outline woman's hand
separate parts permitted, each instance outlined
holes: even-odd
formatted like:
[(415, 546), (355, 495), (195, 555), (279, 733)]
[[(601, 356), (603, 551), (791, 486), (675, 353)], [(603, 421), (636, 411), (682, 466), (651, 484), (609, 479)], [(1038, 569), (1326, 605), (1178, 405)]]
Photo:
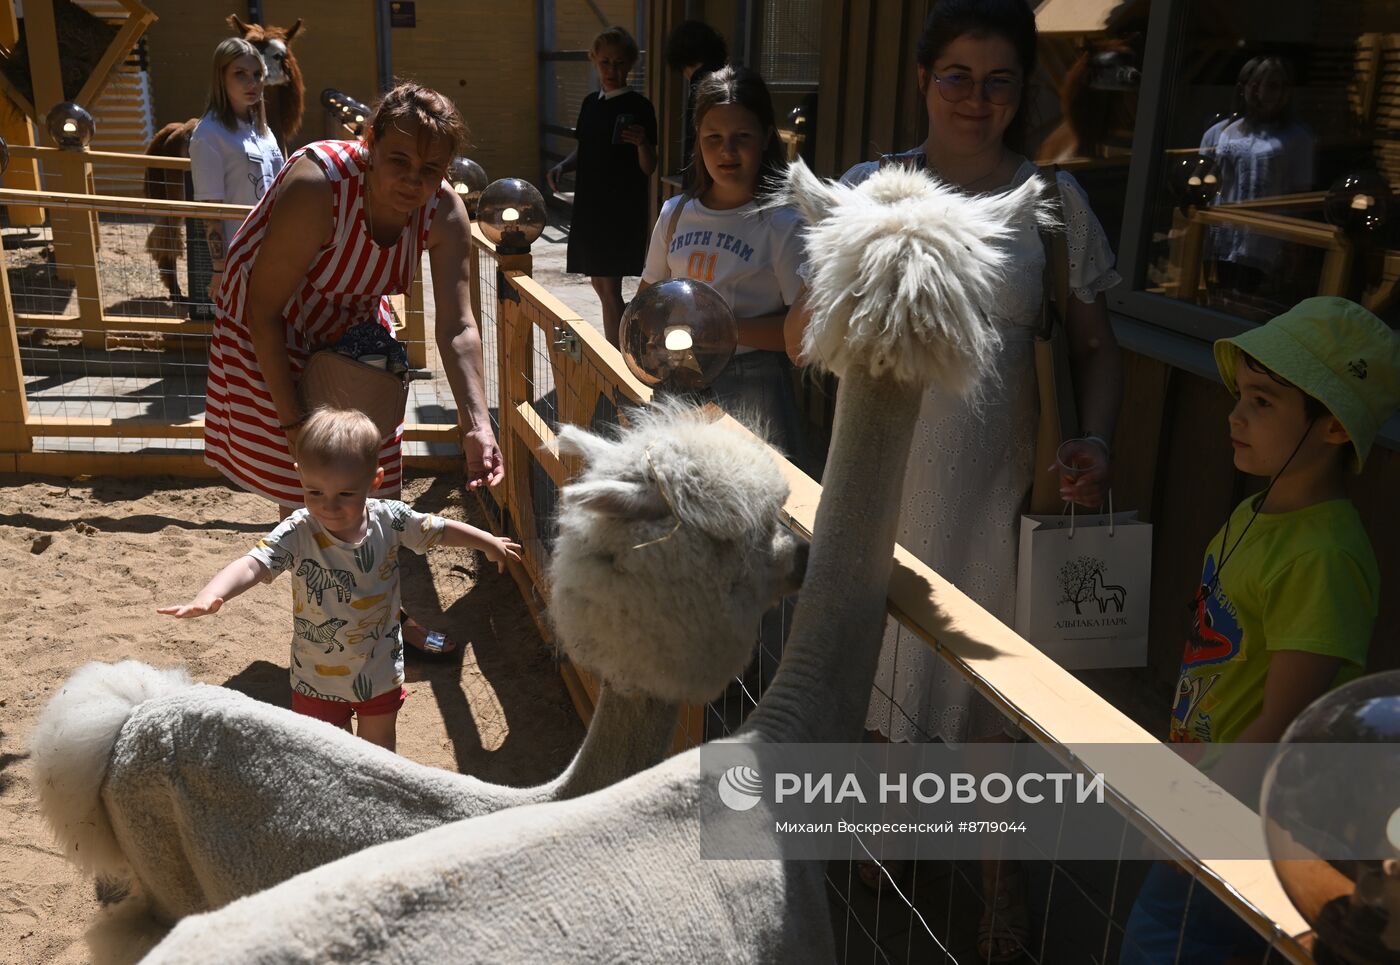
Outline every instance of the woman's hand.
[(1091, 437), (1066, 441), (1060, 448), (1056, 465), (1046, 468), (1060, 471), (1060, 495), (1063, 500), (1085, 508), (1097, 508), (1102, 506), (1107, 495), (1111, 461), (1107, 445), (1097, 438)]
[(494, 435), (488, 426), (478, 426), (462, 432), (462, 446), (466, 462), (466, 472), (469, 489), (475, 489), (484, 485), (494, 488), (504, 476), (504, 465), (503, 458)]
[(558, 193), (558, 180), (564, 173), (562, 163), (554, 166), (546, 172), (546, 180), (551, 192)]
[(290, 426), (283, 429), (288, 445), (288, 450), (294, 461), (297, 455), (297, 442), (301, 431), (305, 422), (304, 416), (300, 421)]

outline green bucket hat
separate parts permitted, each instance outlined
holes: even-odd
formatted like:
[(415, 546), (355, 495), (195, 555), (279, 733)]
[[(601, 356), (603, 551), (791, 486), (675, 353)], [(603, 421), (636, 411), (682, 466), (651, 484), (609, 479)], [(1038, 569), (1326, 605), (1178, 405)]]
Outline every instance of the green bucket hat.
[(1338, 419), (1351, 438), (1354, 454), (1352, 469), (1359, 474), (1380, 427), (1400, 405), (1400, 337), (1370, 311), (1349, 300), (1338, 297), (1315, 297), (1306, 299), (1261, 327), (1214, 343), (1214, 354), (1220, 374), (1231, 395), (1239, 396), (1234, 373), (1241, 350), (1324, 405)]

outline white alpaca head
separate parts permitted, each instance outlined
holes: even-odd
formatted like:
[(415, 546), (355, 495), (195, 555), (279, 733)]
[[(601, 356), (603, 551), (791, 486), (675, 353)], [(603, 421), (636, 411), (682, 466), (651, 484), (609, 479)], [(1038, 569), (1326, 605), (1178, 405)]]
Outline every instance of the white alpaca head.
[(1049, 225), (1050, 218), (1039, 198), (1044, 185), (1036, 178), (1005, 194), (968, 196), (925, 174), (890, 165), (854, 187), (818, 179), (799, 161), (790, 166), (784, 185), (770, 203), (794, 206), (803, 215), (809, 267), (808, 288), (812, 317), (802, 343), (805, 355), (841, 376), (854, 365), (907, 382), (935, 383), (952, 392), (967, 393), (990, 375), (1001, 339), (984, 313), (1010, 266), (1003, 243), (1026, 218)]
[(550, 613), (560, 644), (573, 661), (622, 691), (697, 704), (713, 698), (748, 664), (762, 613), (785, 593), (796, 591), (805, 567), (806, 547), (780, 523), (780, 511), (789, 490), (770, 452), (759, 441), (710, 420), (704, 412), (679, 403), (660, 403), (629, 413), (630, 427), (609, 439), (569, 425), (560, 432), (560, 450), (583, 458), (586, 466), (578, 480), (563, 489), (558, 535), (549, 565)]

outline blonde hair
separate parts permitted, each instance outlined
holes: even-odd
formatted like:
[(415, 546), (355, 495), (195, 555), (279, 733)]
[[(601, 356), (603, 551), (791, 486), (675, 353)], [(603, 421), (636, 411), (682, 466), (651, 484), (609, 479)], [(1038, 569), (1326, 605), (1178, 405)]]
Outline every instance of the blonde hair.
[(356, 463), (364, 466), (368, 474), (372, 475), (377, 468), (382, 439), (378, 428), (367, 415), (357, 409), (340, 409), (322, 406), (315, 409), (305, 423), (297, 438), (296, 451), (298, 461), (318, 465)]
[(616, 48), (622, 55), (627, 64), (626, 70), (629, 74), (635, 66), (639, 58), (639, 48), (632, 36), (622, 27), (611, 26), (601, 32), (594, 38), (590, 50), (590, 60), (596, 61), (600, 51), (603, 47), (608, 46)]
[[(261, 55), (255, 46), (246, 40), (238, 37), (230, 37), (220, 42), (215, 48), (212, 64), (212, 74), (205, 114), (213, 114), (229, 131), (236, 131), (239, 119), (228, 97), (224, 73), (232, 63), (243, 56), (252, 56), (262, 65)], [(250, 109), (252, 127), (261, 136), (267, 136), (265, 101), (261, 99)]]

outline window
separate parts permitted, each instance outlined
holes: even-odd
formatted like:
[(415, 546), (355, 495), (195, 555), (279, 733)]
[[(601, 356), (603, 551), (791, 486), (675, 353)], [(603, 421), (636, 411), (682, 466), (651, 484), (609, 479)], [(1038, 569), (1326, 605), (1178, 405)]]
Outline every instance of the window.
[(1176, 0), (1180, 35), (1171, 44), (1159, 113), (1160, 161), (1141, 216), (1149, 224), (1140, 279), (1146, 291), (1233, 318), (1235, 328), (1261, 323), (1305, 297), (1332, 293), (1358, 300), (1394, 324), (1400, 320), (1400, 239), (1390, 187), (1400, 174), (1400, 4), (1386, 0), (1325, 3), (1318, 0), (1234, 0), (1227, 4), (1205, 0)]

